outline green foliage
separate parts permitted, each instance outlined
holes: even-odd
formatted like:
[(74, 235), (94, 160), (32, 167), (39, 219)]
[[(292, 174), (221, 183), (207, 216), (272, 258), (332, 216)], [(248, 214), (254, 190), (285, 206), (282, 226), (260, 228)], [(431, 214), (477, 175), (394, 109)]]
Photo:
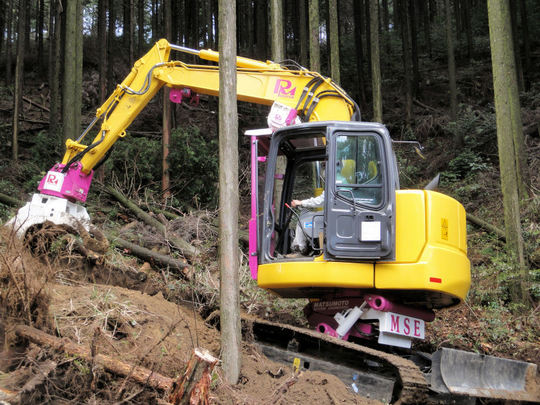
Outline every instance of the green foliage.
[[(216, 139), (206, 140), (197, 127), (176, 128), (171, 135), (169, 160), (170, 168), (171, 191), (174, 197), (179, 203), (189, 205), (214, 205), (217, 200), (218, 162), (218, 147)], [(142, 189), (153, 194), (160, 192), (161, 176), (161, 160), (162, 152), (161, 139), (137, 137), (116, 143), (115, 148), (106, 164), (107, 171), (112, 171), (114, 177), (118, 178), (125, 189), (138, 192)]]
[(48, 131), (41, 131), (33, 137), (33, 145), (31, 146), (29, 151), (33, 161), (39, 166), (41, 170), (47, 170), (53, 166), (57, 162), (61, 159), (59, 152), (64, 150), (64, 147), (60, 148), (61, 144), (62, 135), (59, 133), (54, 136), (49, 135)]
[(480, 114), (474, 111), (469, 105), (463, 110), (458, 118), (455, 122), (449, 122), (444, 129), (453, 135), (454, 139), (462, 139), (464, 144), (460, 152), (449, 162), (447, 170), (442, 173), (442, 183), (454, 183), (466, 179), (474, 178), (479, 172), (485, 171), (490, 169), (490, 165), (489, 154), (495, 152), (495, 150), (490, 150), (496, 142), (496, 123), (494, 114)]

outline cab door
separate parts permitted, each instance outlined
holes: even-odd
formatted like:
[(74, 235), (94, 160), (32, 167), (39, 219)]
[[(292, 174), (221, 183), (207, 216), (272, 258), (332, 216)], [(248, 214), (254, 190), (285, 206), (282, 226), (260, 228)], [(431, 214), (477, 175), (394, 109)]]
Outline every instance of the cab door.
[(327, 141), (328, 159), (327, 176), (327, 184), (325, 204), (326, 240), (325, 255), (326, 259), (395, 260), (395, 187), (396, 183), (390, 137), (385, 127), (379, 124), (369, 123), (345, 123), (327, 127)]

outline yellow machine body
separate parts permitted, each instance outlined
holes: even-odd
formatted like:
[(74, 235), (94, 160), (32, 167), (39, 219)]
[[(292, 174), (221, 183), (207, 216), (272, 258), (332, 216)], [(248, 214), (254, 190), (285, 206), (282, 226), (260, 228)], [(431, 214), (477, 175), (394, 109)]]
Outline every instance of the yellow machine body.
[(353, 289), (369, 292), (376, 291), (397, 292), (408, 297), (408, 302), (419, 302), (424, 306), (443, 307), (453, 305), (465, 299), (470, 285), (470, 264), (467, 257), (466, 234), (466, 215), (463, 206), (452, 198), (438, 192), (423, 190), (397, 190), (396, 195), (396, 260), (391, 262), (359, 262), (325, 261), (321, 255), (312, 261), (296, 261), (278, 262), (259, 265), (258, 282), (259, 286), (273, 291), (282, 296), (316, 298), (321, 291)]

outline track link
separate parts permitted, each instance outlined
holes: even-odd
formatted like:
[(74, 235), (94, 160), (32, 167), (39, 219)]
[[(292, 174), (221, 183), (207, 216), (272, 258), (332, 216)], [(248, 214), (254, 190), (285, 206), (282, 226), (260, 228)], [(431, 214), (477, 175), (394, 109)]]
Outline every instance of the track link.
[(242, 319), (249, 332), (253, 334), (255, 340), (262, 341), (275, 340), (279, 338), (286, 339), (294, 339), (316, 345), (324, 344), (325, 348), (324, 357), (330, 358), (332, 348), (343, 349), (357, 353), (360, 358), (375, 361), (382, 364), (392, 372), (398, 383), (393, 396), (393, 403), (405, 404), (424, 403), (428, 400), (428, 383), (420, 369), (411, 361), (402, 357), (332, 337), (313, 330), (263, 320), (243, 314)]

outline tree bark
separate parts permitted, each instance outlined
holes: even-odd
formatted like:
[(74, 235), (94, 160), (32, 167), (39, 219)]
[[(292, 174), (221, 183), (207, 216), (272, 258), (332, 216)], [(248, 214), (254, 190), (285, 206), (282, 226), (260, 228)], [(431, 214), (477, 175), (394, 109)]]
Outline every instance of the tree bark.
[(44, 10), (45, 6), (44, 4), (44, 0), (39, 0), (38, 5), (38, 10), (36, 26), (36, 30), (38, 49), (37, 56), (38, 54), (38, 71), (40, 77), (44, 75), (45, 68), (44, 57), (44, 43), (43, 39), (44, 31), (44, 16), (45, 12)]
[(373, 105), (373, 121), (383, 123), (382, 110), (382, 82), (380, 64), (379, 37), (379, 28), (378, 24), (379, 20), (378, 11), (378, 0), (370, 0), (370, 7), (371, 41), (372, 83)]
[(80, 117), (81, 111), (76, 108), (81, 104), (76, 99), (81, 97), (81, 89), (79, 85), (79, 74), (77, 71), (79, 67), (79, 52), (78, 50), (79, 34), (76, 29), (79, 28), (77, 11), (80, 9), (80, 0), (74, 0), (66, 3), (66, 26), (64, 52), (64, 77), (62, 91), (63, 89), (63, 136), (64, 140), (77, 137), (80, 127)]
[(255, 39), (257, 46), (256, 45), (257, 50), (256, 54), (259, 60), (264, 60), (268, 59), (267, 48), (267, 28), (268, 24), (267, 17), (267, 9), (266, 4), (268, 3), (264, 0), (255, 0), (255, 10), (256, 26)]
[[(454, 51), (454, 43), (452, 25), (452, 15), (451, 11), (450, 0), (445, 0), (446, 21), (447, 54), (449, 83), (450, 105), (450, 117), (451, 121), (455, 121), (457, 117), (457, 97), (456, 74), (456, 69)], [(456, 139), (456, 147), (463, 143), (460, 139)]]
[(413, 80), (412, 82), (413, 98), (417, 98), (420, 90), (420, 80), (419, 63), (417, 38), (418, 34), (417, 27), (417, 14), (416, 10), (417, 8), (415, 4), (417, 0), (409, 0), (410, 29), (411, 43), (411, 57), (413, 72)]
[(363, 68), (364, 56), (362, 40), (363, 35), (362, 32), (362, 27), (364, 23), (361, 0), (353, 0), (354, 26), (355, 49), (357, 78), (357, 93), (362, 109), (366, 106), (365, 85), (364, 72)]
[(519, 40), (517, 14), (517, 8), (518, 6), (516, 1), (509, 2), (510, 6), (510, 11), (512, 32), (513, 46), (514, 50), (515, 66), (517, 78), (518, 86), (518, 91), (523, 91), (525, 87), (523, 70), (521, 61)]
[(384, 36), (384, 45), (386, 53), (389, 57), (391, 54), (391, 45), (389, 27), (390, 23), (389, 22), (389, 15), (388, 0), (382, 0), (382, 4), (383, 14), (382, 19), (383, 23), (383, 27), (382, 31)]
[(430, 59), (432, 58), (432, 53), (431, 30), (431, 23), (429, 9), (429, 2), (419, 1), (422, 5), (423, 9), (423, 20), (424, 38), (428, 54)]
[(14, 21), (13, 14), (13, 0), (9, 0), (7, 14), (6, 18), (7, 22), (7, 27), (6, 50), (6, 69), (5, 82), (6, 86), (11, 85), (12, 81), (12, 40), (13, 34), (12, 36), (13, 19)]
[(139, 57), (143, 54), (145, 46), (144, 31), (145, 4), (145, 0), (138, 0), (137, 15), (137, 35), (138, 39), (137, 42), (137, 53)]
[(99, 93), (100, 105), (107, 99), (107, 28), (107, 16), (108, 0), (98, 0), (98, 44), (100, 44), (99, 49)]
[[(169, 99), (170, 89), (166, 85), (163, 89), (162, 129), (163, 133), (162, 140), (162, 177), (161, 181), (162, 197), (165, 200), (171, 197), (170, 186), (169, 160), (168, 159), (172, 125), (171, 124), (171, 104)], [(165, 27), (164, 28), (166, 38), (171, 40), (172, 34), (172, 7), (171, 0), (163, 0), (164, 16)]]
[(310, 64), (309, 68), (313, 71), (320, 72), (320, 54), (319, 31), (319, 0), (311, 0), (308, 5), (309, 9), (309, 48)]
[(408, 9), (407, 5), (409, 0), (398, 0), (400, 15), (401, 16), (400, 23), (402, 43), (404, 72), (405, 90), (406, 101), (405, 106), (406, 119), (407, 125), (410, 125), (412, 121), (412, 109), (413, 99), (412, 92), (413, 94), (412, 85), (412, 73), (411, 69), (412, 63), (410, 37), (410, 23)]
[(49, 135), (57, 138), (59, 130), (59, 118), (61, 102), (60, 97), (60, 76), (61, 62), (60, 58), (61, 38), (62, 37), (61, 30), (61, 15), (62, 11), (60, 2), (57, 0), (51, 0), (50, 7), (49, 42), (49, 78), (50, 100), (49, 127)]
[(272, 60), (276, 62), (282, 61), (285, 59), (284, 38), (284, 29), (283, 6), (283, 0), (270, 0), (270, 21), (271, 55)]
[(111, 94), (115, 87), (114, 70), (116, 59), (115, 55), (116, 35), (116, 14), (115, 1), (109, 1), (108, 30), (108, 38), (106, 46), (107, 48), (107, 94)]
[(473, 44), (473, 37), (471, 21), (471, 6), (469, 0), (463, 0), (462, 3), (463, 18), (463, 22), (465, 27), (466, 38), (467, 44), (467, 56), (469, 64), (474, 55)]
[(236, 56), (236, 27), (235, 14), (236, 2), (228, 0), (219, 0), (219, 49), (220, 53), (219, 72), (220, 87), (219, 110), (219, 158), (220, 162), (219, 179), (220, 201), (219, 265), (221, 274), (220, 283), (221, 337), (221, 343), (224, 377), (229, 384), (236, 384), (240, 376), (241, 362), (241, 333), (239, 299), (239, 289), (238, 224), (238, 209), (239, 205), (238, 184), (238, 142)]
[(530, 85), (530, 76), (532, 72), (531, 67), (531, 43), (529, 35), (528, 21), (527, 14), (526, 4), (525, 0), (519, 0), (520, 14), (520, 25), (522, 32), (524, 55), (525, 68), (524, 71), (525, 81), (524, 79), (525, 90), (529, 91)]
[(525, 192), (525, 187), (519, 172), (527, 166), (521, 166), (522, 162), (519, 157), (524, 156), (518, 148), (524, 144), (517, 138), (523, 138), (519, 99), (512, 38), (510, 8), (508, 0), (488, 0), (488, 12), (490, 36), (494, 89), (500, 169), (505, 221), (505, 231), (508, 250), (516, 258), (520, 272), (520, 292), (521, 298), (524, 302), (528, 296), (527, 289), (528, 272), (526, 263), (520, 218), (520, 197), (524, 199), (526, 194), (520, 194), (521, 186)]
[(219, 360), (210, 354), (207, 350), (195, 348), (182, 377), (177, 382), (176, 387), (169, 397), (169, 402), (180, 405), (203, 404), (208, 404), (208, 395), (210, 390), (211, 376), (214, 367)]
[(365, 24), (364, 23), (365, 37), (365, 42), (366, 50), (365, 55), (367, 64), (366, 77), (366, 84), (369, 84), (371, 77), (370, 78), (371, 72), (371, 42), (370, 9), (370, 0), (360, 0), (363, 5), (364, 14), (364, 18)]
[(26, 16), (28, 4), (28, 0), (19, 0), (18, 15), (18, 25), (17, 56), (16, 61), (15, 84), (13, 103), (14, 102), (12, 122), (12, 159), (17, 162), (18, 158), (18, 146), (19, 124), (19, 116), (22, 112), (23, 82), (24, 66), (25, 42), (26, 23), (27, 21)]
[(308, 31), (308, 27), (306, 9), (306, 0), (298, 0), (298, 18), (299, 22), (298, 26), (299, 32), (299, 61), (301, 65), (305, 67), (308, 66), (309, 61), (308, 57), (309, 53), (308, 37), (309, 39)]
[(338, 13), (338, 9), (337, 0), (329, 0), (328, 4), (329, 14), (329, 21), (328, 21), (330, 36), (330, 65), (331, 77), (336, 83), (340, 84), (340, 75), (339, 34)]

